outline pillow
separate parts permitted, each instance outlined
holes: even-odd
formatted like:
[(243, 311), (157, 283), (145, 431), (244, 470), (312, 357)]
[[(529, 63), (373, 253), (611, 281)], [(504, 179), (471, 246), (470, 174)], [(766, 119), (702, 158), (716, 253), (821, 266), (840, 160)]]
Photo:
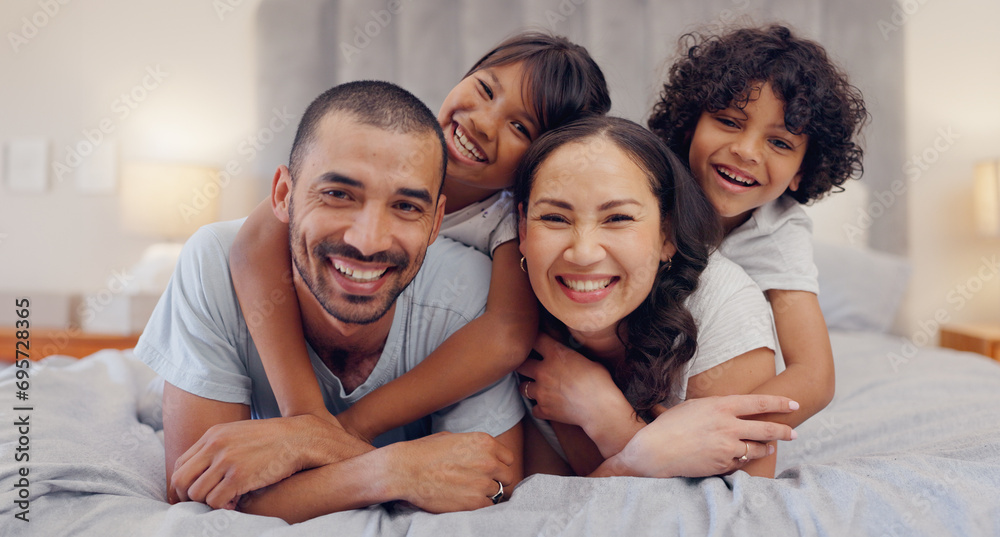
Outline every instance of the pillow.
[(911, 269), (908, 261), (901, 257), (868, 249), (860, 249), (814, 240), (814, 258), (818, 269), (819, 303), (829, 330), (862, 331), (887, 333), (892, 327), (907, 287)]

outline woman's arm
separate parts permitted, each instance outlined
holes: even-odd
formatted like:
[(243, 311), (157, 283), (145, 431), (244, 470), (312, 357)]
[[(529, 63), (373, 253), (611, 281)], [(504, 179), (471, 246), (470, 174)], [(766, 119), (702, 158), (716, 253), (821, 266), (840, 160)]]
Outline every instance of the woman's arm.
[(292, 282), (287, 225), (275, 217), (269, 201), (265, 199), (251, 214), (240, 229), (230, 253), (230, 270), (235, 290), (249, 330), (278, 403), (282, 416), (313, 414), (333, 423), (337, 421), (326, 409), (306, 347), (298, 302)]
[(497, 247), (494, 252), (493, 267), (485, 313), (453, 334), (438, 348), (413, 369), (364, 397), (338, 417), (349, 430), (357, 431), (363, 438), (372, 438), (384, 432), (413, 421), (458, 401), (484, 388), (509, 373), (522, 362), (530, 351), (538, 327), (538, 306), (526, 274), (519, 267), (520, 256), (516, 241), (510, 241)]
[[(775, 377), (774, 352), (767, 348), (758, 348), (745, 353), (691, 377), (688, 381), (687, 400), (713, 396), (748, 394), (767, 380)], [(773, 477), (776, 463), (776, 454), (772, 452), (769, 456), (754, 460), (744, 465), (742, 469), (752, 475)]]
[(722, 397), (709, 397), (687, 400), (659, 414), (656, 419), (638, 432), (619, 453), (609, 458), (591, 476), (596, 477), (612, 476), (669, 477), (701, 477), (728, 473), (740, 468), (739, 458), (747, 451), (745, 441), (749, 441), (748, 459), (755, 460), (770, 456), (774, 451), (768, 443), (780, 440), (794, 440), (798, 435), (787, 425), (742, 418), (756, 414), (773, 413), (788, 413), (798, 408), (798, 404), (784, 397), (761, 395), (734, 395)]
[(787, 414), (760, 416), (760, 418), (787, 424), (796, 427), (821, 410), (833, 399), (835, 387), (834, 361), (827, 328), (815, 293), (801, 291), (768, 290), (766, 294), (772, 306), (779, 343), (786, 368), (779, 374), (754, 389), (752, 393), (782, 395), (797, 400), (801, 406), (798, 411)]

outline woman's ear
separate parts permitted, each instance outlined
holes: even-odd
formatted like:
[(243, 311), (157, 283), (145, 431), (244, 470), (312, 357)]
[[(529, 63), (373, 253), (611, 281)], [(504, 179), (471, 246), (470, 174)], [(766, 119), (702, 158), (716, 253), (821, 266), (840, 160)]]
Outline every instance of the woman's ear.
[(281, 164), (276, 171), (272, 180), (271, 203), (273, 213), (282, 223), (289, 224), (289, 208), (293, 188), (291, 176), (287, 166)]
[(524, 210), (523, 203), (519, 203), (517, 208), (518, 214), (518, 228), (519, 248), (522, 254), (524, 254), (523, 245), (525, 240), (526, 230), (526, 216)]
[(669, 221), (665, 221), (663, 225), (662, 237), (663, 243), (660, 254), (660, 261), (665, 262), (672, 258), (676, 253), (677, 250), (675, 244), (668, 238), (673, 235), (671, 226)]

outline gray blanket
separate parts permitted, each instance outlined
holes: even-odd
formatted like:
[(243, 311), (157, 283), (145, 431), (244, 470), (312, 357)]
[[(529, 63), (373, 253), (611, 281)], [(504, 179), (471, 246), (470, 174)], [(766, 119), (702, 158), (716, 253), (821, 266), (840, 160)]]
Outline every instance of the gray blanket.
[[(127, 352), (104, 351), (81, 361), (53, 357), (32, 368), (27, 401), (17, 400), (13, 366), (0, 371), (0, 484), (0, 535), (418, 535), (699, 535), (1000, 535), (1000, 364), (975, 355), (932, 348), (916, 350), (904, 340), (876, 334), (833, 333), (832, 337), (837, 365), (837, 396), (829, 407), (798, 428), (800, 438), (780, 445), (777, 479), (753, 478), (744, 473), (704, 479), (572, 478), (536, 475), (522, 482), (509, 502), (477, 511), (439, 515), (383, 506), (327, 515), (292, 527), (277, 519), (213, 510), (195, 502), (169, 506), (164, 500), (164, 464), (158, 400), (146, 388), (155, 375)], [(15, 462), (16, 448), (23, 443), (27, 435), (29, 462)], [(27, 512), (16, 503), (25, 487), (30, 492)], [(24, 436), (13, 423), (26, 417), (31, 425)], [(28, 487), (17, 486), (26, 468)], [(31, 411), (13, 411), (16, 406), (32, 407)]]

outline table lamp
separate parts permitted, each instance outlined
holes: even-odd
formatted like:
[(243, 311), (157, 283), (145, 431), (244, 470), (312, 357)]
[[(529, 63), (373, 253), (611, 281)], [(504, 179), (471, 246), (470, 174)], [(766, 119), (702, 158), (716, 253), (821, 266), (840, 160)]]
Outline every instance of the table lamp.
[(139, 261), (131, 270), (133, 278), (126, 293), (159, 295), (166, 287), (180, 253), (184, 241), (200, 227), (217, 220), (220, 190), (217, 170), (208, 167), (155, 163), (130, 163), (122, 166), (120, 207), (122, 227), (131, 234), (153, 238), (159, 241), (148, 247)]
[(977, 230), (980, 235), (994, 237), (1000, 237), (1000, 160), (993, 160), (978, 163), (975, 168), (974, 199), (975, 206), (974, 210)]

